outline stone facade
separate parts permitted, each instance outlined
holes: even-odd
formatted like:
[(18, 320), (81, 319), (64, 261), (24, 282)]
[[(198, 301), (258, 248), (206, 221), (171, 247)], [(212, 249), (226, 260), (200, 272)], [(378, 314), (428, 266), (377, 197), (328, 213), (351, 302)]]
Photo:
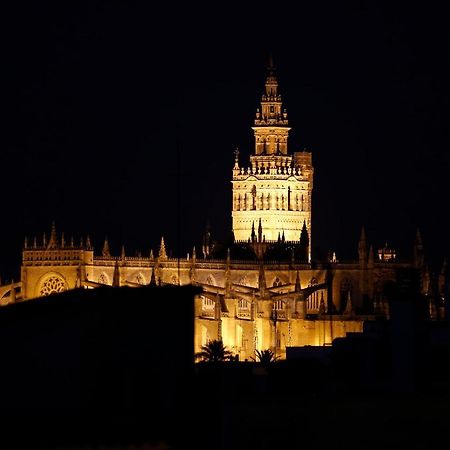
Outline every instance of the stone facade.
[[(158, 254), (144, 257), (129, 257), (123, 249), (120, 256), (111, 256), (107, 240), (100, 255), (95, 253), (88, 238), (78, 243), (66, 241), (63, 235), (57, 235), (54, 224), (49, 237), (24, 243), (21, 281), (0, 287), (0, 305), (21, 301), (80, 287), (91, 288), (102, 286), (138, 286), (150, 284), (194, 284), (203, 288), (203, 293), (195, 299), (195, 351), (210, 340), (221, 338), (226, 346), (242, 359), (252, 358), (257, 350), (272, 349), (279, 357), (285, 357), (286, 346), (330, 345), (333, 339), (349, 332), (361, 331), (365, 320), (373, 320), (377, 317), (389, 317), (389, 308), (383, 293), (384, 283), (395, 280), (397, 268), (423, 268), (423, 249), (419, 234), (414, 245), (414, 261), (399, 261), (394, 252), (375, 252), (367, 243), (363, 229), (359, 240), (358, 259), (354, 261), (338, 261), (333, 253), (327, 261), (311, 262), (311, 199), (313, 184), (313, 168), (311, 152), (299, 152), (289, 155), (287, 142), (289, 130), (287, 112), (283, 110), (274, 69), (270, 66), (261, 103), (257, 111), (253, 129), (255, 137), (255, 154), (250, 156), (250, 168), (240, 167), (237, 151), (232, 175), (232, 213), (234, 240), (223, 247), (225, 252), (216, 251), (208, 240), (204, 241), (201, 257), (197, 257), (195, 248), (189, 257), (177, 259), (168, 257), (163, 238)], [(168, 317), (167, 324), (169, 333), (171, 324)]]

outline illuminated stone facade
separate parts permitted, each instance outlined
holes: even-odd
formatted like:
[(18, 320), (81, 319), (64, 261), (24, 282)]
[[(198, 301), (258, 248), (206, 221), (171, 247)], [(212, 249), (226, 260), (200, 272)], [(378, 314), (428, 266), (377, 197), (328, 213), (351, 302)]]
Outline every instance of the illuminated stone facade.
[(265, 242), (276, 241), (283, 238), (290, 242), (299, 241), (302, 227), (305, 222), (311, 243), (311, 197), (313, 185), (313, 166), (310, 152), (296, 152), (293, 156), (288, 154), (288, 136), (290, 128), (288, 124), (287, 111), (282, 109), (282, 101), (278, 89), (278, 81), (271, 66), (265, 85), (265, 90), (261, 100), (261, 109), (257, 109), (253, 127), (255, 139), (255, 153), (250, 159), (250, 167), (240, 167), (237, 153), (232, 177), (233, 193), (232, 217), (234, 237), (239, 242), (247, 241), (257, 226), (262, 227), (262, 238)]
[[(264, 94), (254, 122), (255, 154), (250, 156), (250, 168), (240, 168), (237, 153), (232, 174), (232, 216), (234, 239), (223, 254), (216, 253), (206, 239), (201, 257), (197, 257), (195, 247), (189, 257), (178, 259), (168, 257), (163, 238), (157, 255), (128, 257), (123, 249), (120, 256), (111, 255), (107, 240), (100, 254), (95, 254), (88, 238), (77, 243), (66, 241), (63, 235), (58, 236), (54, 224), (49, 237), (24, 244), (20, 282), (0, 287), (0, 305), (21, 301), (80, 287), (93, 288), (101, 286), (138, 286), (149, 284), (193, 284), (203, 287), (204, 291), (195, 301), (195, 351), (210, 340), (221, 338), (226, 346), (242, 359), (252, 358), (257, 350), (271, 349), (283, 358), (287, 346), (329, 345), (334, 338), (344, 336), (348, 332), (362, 331), (363, 321), (390, 315), (382, 287), (386, 281), (395, 280), (396, 268), (423, 267), (423, 249), (419, 234), (414, 245), (414, 261), (400, 261), (391, 250), (387, 259), (385, 251), (376, 259), (372, 247), (367, 244), (364, 229), (359, 239), (357, 261), (339, 261), (333, 253), (327, 261), (311, 263), (311, 197), (313, 185), (313, 170), (311, 152), (288, 153), (288, 120), (278, 92), (278, 83), (271, 66), (266, 81)], [(306, 228), (306, 241), (301, 242), (302, 228)], [(166, 318), (168, 333), (171, 326), (170, 318)]]

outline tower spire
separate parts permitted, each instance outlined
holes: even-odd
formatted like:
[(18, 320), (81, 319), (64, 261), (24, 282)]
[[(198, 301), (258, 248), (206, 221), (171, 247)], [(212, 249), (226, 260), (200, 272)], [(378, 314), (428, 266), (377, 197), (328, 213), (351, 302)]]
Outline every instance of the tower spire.
[(109, 257), (111, 256), (110, 252), (109, 243), (107, 238), (105, 235), (105, 238), (102, 251), (102, 256), (105, 257)]
[(120, 274), (118, 260), (116, 259), (114, 268), (112, 286), (115, 287), (119, 287), (120, 285)]
[(51, 230), (50, 237), (47, 248), (51, 249), (57, 247), (57, 238), (55, 222), (53, 220)]
[(358, 244), (358, 249), (359, 261), (361, 265), (365, 265), (367, 261), (367, 247), (365, 229), (362, 225), (360, 237)]
[[(246, 166), (235, 157), (233, 169), (232, 227), (236, 241), (252, 241), (253, 226), (255, 230), (254, 241), (264, 242), (264, 235), (267, 242), (276, 241), (278, 235), (282, 240), (283, 230), (285, 242), (298, 242), (303, 222), (306, 220), (311, 249), (311, 200), (313, 175), (312, 156), (310, 152), (297, 152), (291, 155), (288, 151), (288, 141), (290, 129), (286, 110), (284, 109), (272, 54), (266, 64), (265, 83), (252, 128), (254, 135), (254, 152), (250, 157), (250, 165)], [(258, 236), (257, 229), (259, 218), (264, 222), (263, 236)]]
[(161, 237), (161, 241), (160, 246), (158, 258), (162, 260), (163, 259), (167, 259), (166, 247), (165, 246), (164, 237)]

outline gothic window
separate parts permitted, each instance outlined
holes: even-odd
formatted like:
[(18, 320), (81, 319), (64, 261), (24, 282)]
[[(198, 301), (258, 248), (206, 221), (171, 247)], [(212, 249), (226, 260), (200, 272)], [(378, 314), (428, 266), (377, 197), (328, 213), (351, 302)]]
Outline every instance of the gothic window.
[[(319, 295), (318, 291), (314, 291), (308, 298), (307, 303), (307, 310), (311, 310), (315, 311), (319, 309)], [(309, 287), (314, 286), (318, 284), (317, 280), (314, 276), (310, 281), (308, 285)]]
[(215, 316), (215, 301), (205, 296), (202, 296), (202, 315), (203, 317), (214, 318)]
[(66, 286), (65, 282), (63, 278), (57, 275), (52, 275), (45, 280), (42, 284), (40, 288), (40, 295), (45, 296), (56, 293), (66, 291)]
[(172, 275), (171, 280), (171, 284), (177, 285), (178, 283), (178, 279), (176, 275), (174, 275), (176, 274)]
[(239, 299), (238, 302), (237, 316), (240, 318), (247, 318), (247, 319), (251, 317), (251, 303), (245, 299)]
[(276, 277), (273, 283), (273, 287), (277, 287), (282, 285), (282, 284), (281, 280), (277, 277)]
[(278, 300), (273, 303), (272, 312), (272, 317), (274, 321), (285, 320), (287, 319), (287, 314), (286, 305), (282, 300)]
[(207, 279), (206, 280), (206, 284), (213, 286), (215, 286), (216, 285), (214, 277), (212, 275), (208, 275)]
[(278, 300), (273, 303), (273, 310), (283, 310), (285, 306), (284, 302), (282, 300)]

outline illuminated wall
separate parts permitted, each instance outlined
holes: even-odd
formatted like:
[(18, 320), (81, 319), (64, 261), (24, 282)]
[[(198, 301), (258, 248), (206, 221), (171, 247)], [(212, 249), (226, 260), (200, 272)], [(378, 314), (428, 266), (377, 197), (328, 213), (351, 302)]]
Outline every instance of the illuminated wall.
[(289, 130), (286, 110), (282, 110), (281, 96), (278, 92), (278, 83), (272, 69), (270, 69), (261, 101), (261, 109), (257, 109), (253, 130), (255, 138), (255, 154), (250, 157), (250, 166), (240, 167), (237, 151), (233, 170), (232, 215), (234, 237), (236, 241), (248, 241), (252, 234), (252, 230), (256, 230), (261, 222), (262, 238), (267, 242), (283, 238), (287, 241), (299, 241), (303, 223), (306, 223), (311, 245), (311, 197), (313, 185), (313, 170), (311, 152), (296, 152), (293, 156), (288, 154), (288, 136)]

